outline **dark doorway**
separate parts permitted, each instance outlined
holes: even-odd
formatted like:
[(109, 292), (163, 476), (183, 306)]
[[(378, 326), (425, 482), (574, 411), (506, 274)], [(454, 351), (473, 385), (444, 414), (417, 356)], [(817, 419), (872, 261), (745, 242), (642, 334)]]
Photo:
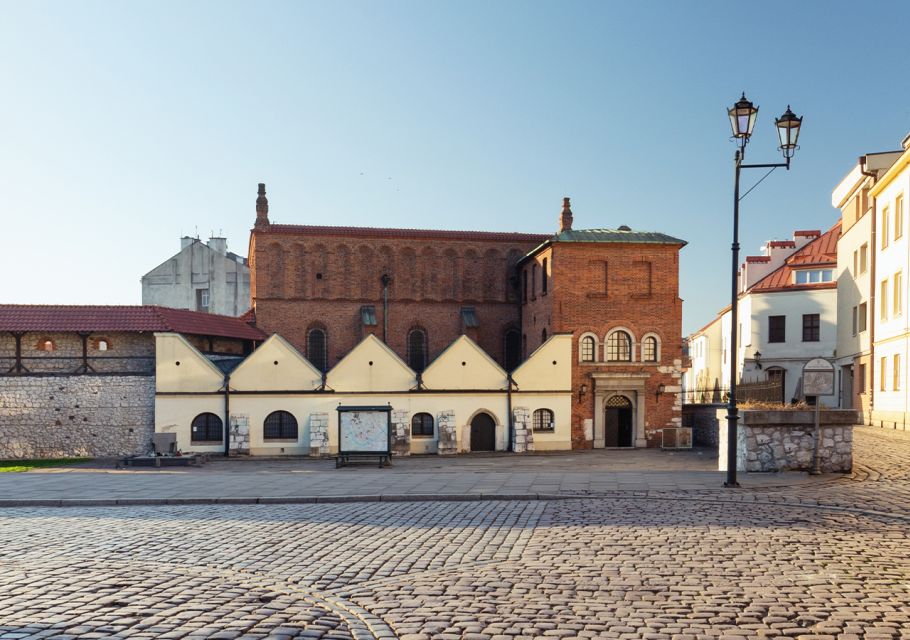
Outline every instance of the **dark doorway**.
[(779, 399), (782, 404), (787, 404), (787, 399), (785, 395), (786, 371), (784, 369), (775, 367), (767, 369), (767, 380), (771, 386), (779, 386), (779, 391), (772, 391)]
[(633, 426), (632, 403), (623, 396), (613, 396), (607, 400), (605, 412), (605, 447), (633, 447)]
[(471, 451), (495, 451), (495, 422), (489, 414), (484, 413), (480, 413), (472, 419), (471, 426), (470, 447)]

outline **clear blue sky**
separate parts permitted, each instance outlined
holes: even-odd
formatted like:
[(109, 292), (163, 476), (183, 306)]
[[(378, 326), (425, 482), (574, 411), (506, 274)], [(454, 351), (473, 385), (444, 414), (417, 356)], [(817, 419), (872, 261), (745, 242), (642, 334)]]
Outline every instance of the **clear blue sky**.
[[(0, 2), (0, 211), (3, 242), (0, 303), (140, 303), (140, 276), (177, 251), (180, 234), (226, 233), (232, 250), (246, 255), (258, 181), (267, 182), (273, 222), (554, 232), (562, 196), (572, 196), (576, 228), (620, 226), (660, 231), (689, 240), (680, 260), (685, 333), (705, 323), (728, 300), (733, 146), (725, 110), (745, 90), (761, 109), (748, 160), (778, 161), (773, 119), (790, 104), (806, 121), (792, 171), (777, 171), (743, 202), (742, 248), (754, 254), (767, 238), (788, 238), (794, 228), (828, 228), (838, 217), (830, 205), (831, 190), (862, 153), (897, 148), (910, 127), (907, 43), (908, 2), (505, 2), (369, 2)], [(755, 170), (745, 177), (746, 188), (762, 175)]]

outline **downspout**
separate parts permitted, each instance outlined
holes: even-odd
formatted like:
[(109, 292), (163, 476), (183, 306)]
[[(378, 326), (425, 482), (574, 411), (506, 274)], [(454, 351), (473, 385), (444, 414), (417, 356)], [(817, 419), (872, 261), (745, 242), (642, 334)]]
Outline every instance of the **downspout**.
[(513, 452), (514, 428), (514, 419), (512, 409), (512, 389), (514, 382), (511, 373), (507, 373), (507, 404), (508, 426), (508, 433), (507, 452)]
[[(869, 331), (870, 353), (869, 418), (869, 424), (872, 425), (872, 412), (874, 408), (875, 392), (875, 351), (874, 347), (875, 333), (875, 306), (877, 285), (876, 276), (877, 216), (876, 196), (872, 196), (872, 208), (869, 262), (870, 282), (869, 315), (867, 322), (867, 327)], [(862, 155), (858, 159), (861, 169), (861, 174), (872, 179), (874, 185), (876, 173), (866, 171), (866, 156)]]
[(224, 407), (225, 419), (224, 442), (224, 456), (229, 458), (230, 454), (230, 386), (230, 374), (226, 373), (224, 376)]
[(383, 342), (387, 344), (388, 322), (388, 309), (389, 305), (388, 292), (388, 287), (391, 281), (391, 277), (387, 274), (383, 274), (381, 281), (383, 285)]

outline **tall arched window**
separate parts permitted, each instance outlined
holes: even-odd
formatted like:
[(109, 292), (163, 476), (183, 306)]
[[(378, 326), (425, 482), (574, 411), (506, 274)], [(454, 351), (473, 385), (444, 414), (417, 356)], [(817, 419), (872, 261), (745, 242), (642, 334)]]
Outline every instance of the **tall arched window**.
[(548, 336), (547, 332), (548, 331), (544, 328), (541, 333), (541, 343), (542, 343), (546, 342)]
[(206, 412), (198, 415), (193, 419), (191, 426), (191, 441), (194, 443), (217, 442), (222, 442), (224, 437), (223, 430), (223, 422), (220, 417), (210, 412)]
[(658, 342), (655, 336), (647, 336), (642, 343), (642, 360), (646, 362), (657, 362), (658, 358)]
[(273, 440), (277, 439), (284, 440), (297, 440), (298, 436), (298, 424), (296, 418), (290, 413), (286, 411), (281, 410), (270, 413), (264, 421), (263, 436), (264, 440)]
[(591, 336), (586, 336), (581, 339), (580, 350), (580, 354), (582, 362), (595, 362), (595, 348), (596, 344), (594, 338)]
[(307, 358), (314, 366), (322, 372), (326, 372), (328, 360), (327, 357), (327, 339), (326, 330), (319, 328), (311, 328), (307, 334)]
[(530, 286), (531, 298), (534, 299), (536, 298), (537, 290), (537, 275), (539, 270), (539, 266), (536, 262), (532, 265), (531, 274), (531, 282)]
[(427, 335), (425, 330), (418, 328), (414, 328), (408, 334), (408, 365), (416, 372), (422, 372), (427, 366), (428, 355)]
[(423, 437), (432, 437), (434, 434), (434, 421), (432, 415), (428, 413), (417, 413), (412, 418), (412, 436)]
[(546, 294), (548, 290), (548, 259), (544, 258), (542, 262), (542, 293)]
[(533, 431), (537, 432), (544, 431), (554, 431), (555, 429), (554, 412), (548, 409), (539, 409), (534, 411), (533, 416)]
[(528, 272), (525, 268), (522, 272), (522, 302), (528, 302)]
[(510, 328), (505, 331), (504, 336), (504, 361), (505, 369), (510, 372), (514, 370), (521, 362), (521, 342), (520, 333), (515, 328)]
[(607, 361), (631, 361), (632, 342), (629, 334), (624, 331), (618, 330), (608, 335), (607, 342)]

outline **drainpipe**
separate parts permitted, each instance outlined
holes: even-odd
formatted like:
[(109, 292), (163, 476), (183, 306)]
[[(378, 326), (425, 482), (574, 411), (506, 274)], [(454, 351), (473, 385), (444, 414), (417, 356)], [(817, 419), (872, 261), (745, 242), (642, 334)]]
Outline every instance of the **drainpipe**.
[(514, 382), (511, 373), (507, 373), (507, 401), (508, 433), (507, 452), (513, 452), (514, 419), (512, 409), (512, 389)]
[(387, 274), (383, 274), (381, 280), (383, 287), (383, 342), (387, 344), (388, 322), (388, 309), (389, 305), (388, 294), (388, 287), (391, 281), (391, 277)]
[[(872, 412), (874, 408), (875, 392), (875, 352), (874, 348), (875, 332), (875, 308), (877, 284), (876, 279), (876, 271), (877, 213), (876, 198), (872, 195), (872, 211), (869, 263), (870, 277), (869, 316), (867, 320), (867, 327), (869, 331), (870, 351), (869, 422), (870, 426), (872, 422)], [(866, 171), (866, 156), (862, 155), (858, 159), (861, 169), (861, 174), (872, 179), (874, 185), (876, 173)]]
[(226, 373), (224, 377), (224, 407), (225, 419), (224, 442), (224, 456), (229, 458), (230, 452), (230, 391), (229, 387), (230, 381), (230, 374)]

